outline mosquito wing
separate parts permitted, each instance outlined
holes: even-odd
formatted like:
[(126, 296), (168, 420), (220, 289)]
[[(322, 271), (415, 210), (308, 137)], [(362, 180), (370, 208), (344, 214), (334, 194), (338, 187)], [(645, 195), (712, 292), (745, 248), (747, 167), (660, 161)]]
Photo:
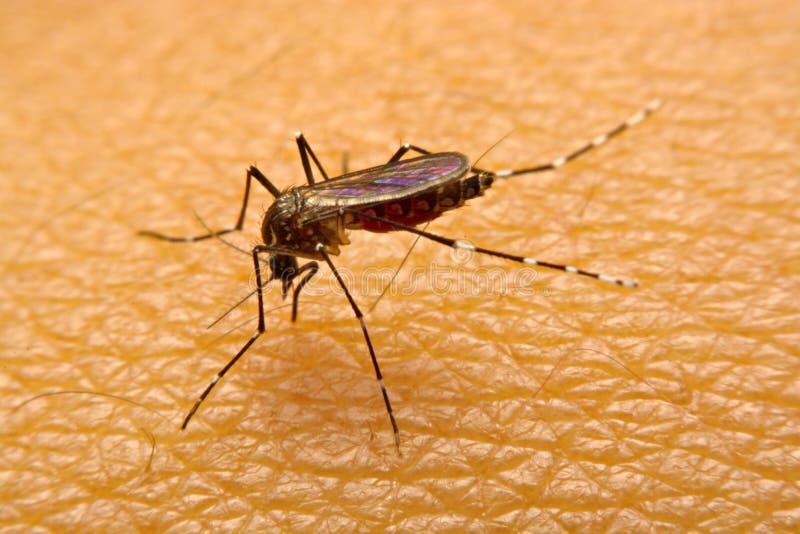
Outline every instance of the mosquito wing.
[(305, 207), (313, 218), (340, 207), (362, 207), (410, 197), (442, 186), (465, 175), (471, 167), (466, 156), (455, 152), (447, 152), (427, 155), (350, 173), (326, 182), (321, 183), (307, 189), (304, 195)]

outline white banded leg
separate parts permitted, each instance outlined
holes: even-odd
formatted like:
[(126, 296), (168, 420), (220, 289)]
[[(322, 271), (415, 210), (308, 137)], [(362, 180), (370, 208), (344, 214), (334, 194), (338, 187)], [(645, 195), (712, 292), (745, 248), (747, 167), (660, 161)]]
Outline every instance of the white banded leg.
[(324, 180), (327, 181), (330, 179), (317, 157), (311, 148), (309, 143), (305, 138), (302, 132), (298, 131), (294, 133), (301, 158), (301, 160), (308, 183), (311, 186), (315, 185), (315, 181), (308, 156), (310, 155), (315, 165), (322, 175)]
[(416, 152), (420, 154), (425, 155), (431, 154), (431, 152), (427, 150), (412, 144), (406, 143), (401, 146), (389, 160), (387, 164), (393, 163), (400, 160), (407, 152), (412, 151)]
[(361, 311), (353, 298), (344, 281), (341, 277), (338, 270), (333, 263), (325, 249), (322, 243), (316, 245), (316, 251), (320, 253), (325, 261), (328, 265), (346, 296), (356, 317), (360, 323), (363, 335), (367, 344), (372, 362), (390, 420), (393, 429), (395, 442), (398, 454), (402, 456), (400, 449), (400, 438), (398, 426), (396, 422), (388, 395), (370, 337)]
[(195, 242), (221, 236), (230, 233), (242, 230), (245, 216), (248, 205), (251, 186), (251, 180), (255, 179), (276, 198), (281, 194), (279, 190), (256, 166), (252, 166), (247, 170), (246, 177), (246, 184), (243, 199), (238, 218), (234, 226), (221, 230), (215, 231), (209, 230), (208, 233), (196, 236), (172, 236), (148, 230), (140, 230), (137, 234), (171, 242), (180, 242), (184, 243)]
[[(596, 137), (578, 149), (564, 156), (559, 157), (548, 163), (520, 169), (508, 169), (496, 171), (482, 171), (487, 172), (499, 178), (506, 178), (517, 175), (547, 171), (556, 169), (575, 159), (591, 150), (604, 144), (627, 129), (637, 124), (642, 121), (660, 107), (662, 102), (659, 98), (650, 102), (649, 104), (616, 127), (605, 133)], [(473, 168), (474, 171), (481, 171), (481, 169)]]
[(255, 269), (257, 287), (258, 305), (258, 328), (251, 337), (237, 353), (216, 375), (201, 394), (186, 416), (180, 429), (184, 430), (202, 403), (208, 396), (216, 385), (247, 351), (251, 346), (265, 330), (265, 323), (263, 305), (262, 279), (261, 274), (259, 253), (270, 252), (270, 247), (263, 245), (258, 245), (253, 248), (252, 253)]
[(456, 249), (461, 249), (501, 258), (525, 264), (552, 269), (588, 277), (625, 287), (637, 287), (637, 283), (629, 280), (617, 278), (607, 275), (588, 271), (572, 266), (553, 263), (478, 247), (466, 242), (445, 237), (434, 234), (384, 218), (349, 209), (344, 209), (340, 211), (351, 213), (359, 217), (382, 223), (400, 230), (411, 232), (420, 236)]

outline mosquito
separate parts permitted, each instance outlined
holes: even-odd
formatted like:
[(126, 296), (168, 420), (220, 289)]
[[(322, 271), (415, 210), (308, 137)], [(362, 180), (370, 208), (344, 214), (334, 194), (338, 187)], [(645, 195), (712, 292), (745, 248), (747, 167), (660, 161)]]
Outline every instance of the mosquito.
[[(339, 255), (341, 246), (349, 244), (348, 230), (364, 230), (378, 233), (405, 231), (447, 246), (538, 267), (562, 271), (630, 288), (637, 287), (636, 282), (578, 268), (475, 246), (467, 242), (438, 235), (417, 228), (485, 193), (497, 179), (554, 170), (598, 147), (643, 120), (661, 106), (661, 100), (654, 100), (622, 123), (570, 153), (543, 164), (523, 168), (492, 171), (471, 165), (467, 156), (458, 152), (432, 152), (412, 144), (403, 144), (385, 164), (330, 178), (303, 134), (294, 133), (307, 183), (280, 191), (255, 165), (247, 169), (243, 201), (235, 226), (190, 237), (177, 237), (147, 230), (139, 231), (141, 235), (172, 242), (196, 242), (242, 230), (253, 178), (275, 198), (263, 218), (261, 233), (263, 242), (252, 247), (258, 305), (258, 325), (256, 331), (210, 382), (184, 418), (181, 428), (184, 429), (217, 384), (265, 331), (263, 287), (273, 281), (280, 282), (283, 300), (292, 292), (292, 322), (297, 320), (298, 299), (302, 290), (319, 269), (319, 260), (327, 264), (344, 293), (361, 328), (393, 431), (396, 448), (400, 454), (400, 432), (363, 314), (331, 258)], [(261, 255), (267, 255), (270, 276), (263, 282)], [(320, 183), (315, 179), (312, 162), (323, 178)], [(409, 152), (418, 153), (417, 157), (402, 159)], [(297, 258), (311, 260), (300, 266)]]

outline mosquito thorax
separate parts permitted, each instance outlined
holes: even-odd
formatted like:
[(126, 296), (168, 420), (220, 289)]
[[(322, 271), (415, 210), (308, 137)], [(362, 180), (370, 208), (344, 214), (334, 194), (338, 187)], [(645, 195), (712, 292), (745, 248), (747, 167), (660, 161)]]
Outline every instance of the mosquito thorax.
[(285, 249), (287, 255), (312, 259), (323, 259), (317, 248), (321, 243), (329, 254), (339, 255), (339, 245), (349, 243), (346, 237), (343, 225), (339, 216), (333, 216), (308, 222), (303, 217), (307, 214), (305, 210), (304, 194), (309, 188), (300, 187), (290, 189), (279, 195), (266, 212), (262, 225), (262, 239), (267, 246)]
[(300, 242), (299, 230), (297, 221), (299, 212), (298, 199), (293, 190), (289, 190), (277, 197), (267, 210), (262, 223), (262, 237), (264, 244), (273, 247), (284, 247), (295, 251), (298, 247)]
[(486, 190), (491, 187), (494, 181), (494, 174), (490, 172), (482, 172), (478, 175), (478, 179), (480, 186), (480, 190), (481, 194)]

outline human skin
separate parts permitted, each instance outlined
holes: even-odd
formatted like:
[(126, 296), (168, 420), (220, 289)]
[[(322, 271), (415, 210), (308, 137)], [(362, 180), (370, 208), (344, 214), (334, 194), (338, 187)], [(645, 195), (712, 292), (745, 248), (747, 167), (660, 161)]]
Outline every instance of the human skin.
[[(0, 525), (58, 530), (516, 530), (790, 530), (798, 525), (798, 302), (797, 134), (798, 7), (792, 2), (671, 4), (645, 9), (633, 1), (569, 7), (560, 4), (476, 3), (457, 9), (429, 2), (371, 8), (345, 3), (298, 10), (290, 4), (189, 7), (179, 2), (141, 8), (117, 4), (28, 4), (2, 8), (3, 83), (2, 203), (3, 253), (0, 389), (4, 427), (0, 449)], [(210, 331), (205, 328), (252, 288), (252, 260), (218, 241), (173, 245), (136, 236), (142, 228), (187, 235), (204, 232), (193, 211), (215, 229), (235, 222), (247, 166), (255, 164), (281, 188), (304, 182), (292, 133), (302, 129), (331, 173), (347, 152), (351, 169), (385, 162), (402, 141), (477, 157), (513, 130), (480, 164), (496, 169), (548, 162), (611, 127), (656, 96), (666, 101), (659, 113), (604, 147), (554, 172), (499, 182), (482, 197), (432, 223), (428, 230), (483, 246), (633, 278), (641, 284), (634, 291), (558, 273), (541, 273), (518, 288), (520, 266), (490, 258), (464, 257), (434, 243), (419, 243), (397, 278), (413, 291), (385, 297), (366, 318), (400, 427), (402, 456), (398, 456), (358, 322), (325, 268), (301, 304), (299, 321), (292, 325), (286, 307), (267, 313), (267, 332), (210, 396), (185, 432), (178, 427), (199, 393), (253, 332), (256, 303), (251, 298)], [(336, 259), (365, 310), (372, 301), (364, 273), (396, 268), (414, 236), (359, 232)], [(271, 197), (255, 189), (244, 231), (229, 240), (246, 250), (259, 241), (259, 221)], [(485, 273), (513, 282), (499, 293), (478, 284)], [(267, 309), (282, 304), (275, 288), (266, 294)]]

